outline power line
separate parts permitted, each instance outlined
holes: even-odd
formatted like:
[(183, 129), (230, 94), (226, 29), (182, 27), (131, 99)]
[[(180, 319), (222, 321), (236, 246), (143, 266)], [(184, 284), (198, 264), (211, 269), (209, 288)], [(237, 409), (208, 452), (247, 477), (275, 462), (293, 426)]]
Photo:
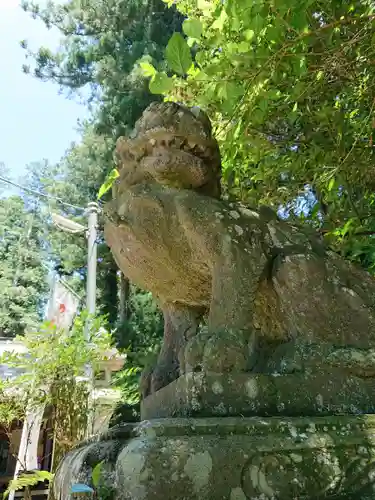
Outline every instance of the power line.
[(0, 176), (0, 181), (6, 183), (24, 191), (39, 197), (47, 199), (56, 201), (62, 205), (78, 210), (84, 211), (87, 210), (83, 207), (77, 206), (64, 201), (60, 198), (54, 196), (39, 192), (35, 190), (20, 185), (15, 182)]

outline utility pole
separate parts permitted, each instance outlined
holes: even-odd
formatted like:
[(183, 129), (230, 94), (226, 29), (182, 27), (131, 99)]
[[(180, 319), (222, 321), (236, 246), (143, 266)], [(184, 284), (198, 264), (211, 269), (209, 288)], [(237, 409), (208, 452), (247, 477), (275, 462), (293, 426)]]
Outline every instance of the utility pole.
[[(96, 202), (90, 202), (87, 207), (88, 221), (88, 228), (87, 232), (88, 248), (87, 275), (87, 283), (86, 302), (88, 314), (94, 317), (96, 310), (96, 287), (97, 265), (97, 237), (98, 217), (99, 207)], [(86, 329), (87, 340), (89, 340), (89, 329)]]
[[(91, 340), (91, 333), (92, 321), (96, 311), (96, 289), (97, 267), (97, 251), (98, 223), (99, 205), (95, 202), (89, 202), (85, 213), (88, 219), (87, 228), (71, 220), (57, 214), (52, 214), (53, 221), (61, 230), (72, 233), (82, 233), (86, 231), (87, 243), (87, 272), (86, 295), (86, 307), (88, 316), (86, 321), (84, 334), (87, 343), (89, 344)], [(89, 397), (88, 408), (87, 437), (93, 431), (94, 414), (94, 402), (93, 398), (94, 384), (94, 375), (92, 367), (88, 362), (85, 371), (85, 377), (87, 381)]]
[[(97, 257), (98, 217), (99, 207), (96, 202), (89, 202), (86, 213), (88, 217), (87, 240), (88, 247), (87, 268), (86, 306), (88, 315), (85, 327), (85, 334), (86, 340), (89, 344), (91, 340), (91, 329), (92, 321), (96, 311), (96, 289), (97, 267)], [(93, 395), (95, 381), (92, 366), (88, 364), (86, 368), (86, 374), (88, 382), (88, 391), (89, 395), (88, 408), (87, 436), (88, 438), (93, 430), (94, 416), (95, 409)]]

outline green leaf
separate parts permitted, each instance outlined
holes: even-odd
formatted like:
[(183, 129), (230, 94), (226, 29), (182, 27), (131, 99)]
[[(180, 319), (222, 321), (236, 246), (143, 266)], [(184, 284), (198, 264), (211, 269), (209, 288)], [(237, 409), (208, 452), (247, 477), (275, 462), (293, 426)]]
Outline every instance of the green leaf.
[(197, 0), (197, 5), (198, 9), (202, 10), (204, 13), (209, 12), (212, 10), (213, 6), (213, 2), (205, 0)]
[(227, 91), (227, 82), (225, 81), (217, 84), (216, 88), (216, 92), (218, 97), (223, 99), (227, 99), (228, 96)]
[(99, 485), (102, 472), (103, 461), (101, 461), (93, 468), (92, 475), (92, 481), (95, 488), (97, 489)]
[(264, 25), (265, 21), (263, 17), (259, 14), (256, 14), (252, 20), (251, 25), (251, 27), (255, 34), (257, 34), (260, 32)]
[(201, 66), (202, 65), (206, 62), (206, 53), (203, 51), (198, 51), (195, 57), (196, 63)]
[(345, 236), (349, 231), (354, 222), (355, 222), (354, 219), (350, 218), (345, 224), (344, 227), (343, 227), (341, 232), (342, 236)]
[(238, 44), (238, 53), (245, 53), (249, 51), (250, 50), (250, 46), (248, 42), (243, 41)]
[(190, 49), (186, 41), (180, 33), (174, 33), (170, 39), (166, 48), (166, 58), (169, 65), (172, 70), (181, 75), (185, 75), (191, 67), (192, 63), (192, 58), (191, 54)]
[(315, 204), (312, 210), (310, 215), (311, 219), (315, 219), (318, 215), (320, 211), (321, 208), (320, 203), (315, 203)]
[(297, 30), (302, 31), (303, 31), (308, 27), (307, 14), (305, 10), (294, 10), (290, 20), (290, 25)]
[(140, 62), (139, 66), (141, 67), (143, 75), (147, 77), (153, 77), (156, 73), (157, 72), (153, 65), (147, 62)]
[(197, 19), (188, 19), (183, 22), (183, 23), (182, 27), (185, 34), (189, 37), (193, 38), (198, 39), (201, 37), (203, 28), (201, 22)]
[(251, 41), (252, 41), (255, 36), (255, 34), (254, 30), (250, 29), (249, 29), (244, 32), (246, 40)]
[(333, 178), (331, 178), (328, 185), (328, 191), (331, 191), (335, 185), (335, 179)]
[(103, 196), (105, 194), (110, 190), (115, 180), (119, 177), (119, 173), (115, 167), (108, 175), (99, 190), (98, 194), (97, 199), (101, 199)]
[(280, 28), (280, 26), (269, 26), (266, 30), (266, 39), (273, 43), (277, 43), (282, 41), (284, 33), (283, 32)]
[(225, 181), (228, 186), (229, 190), (234, 184), (235, 178), (235, 171), (231, 165), (224, 170), (223, 176)]
[(267, 98), (271, 100), (276, 100), (280, 99), (281, 95), (281, 91), (277, 89), (270, 89), (268, 90), (267, 91)]
[(227, 20), (228, 16), (224, 8), (221, 11), (220, 15), (212, 25), (212, 29), (216, 29), (222, 31), (224, 27), (225, 21)]
[(236, 32), (240, 29), (241, 25), (241, 15), (238, 15), (236, 7), (234, 1), (233, 4), (231, 11), (232, 16), (231, 17), (231, 22), (229, 25), (229, 27), (232, 32)]
[(169, 78), (165, 72), (157, 72), (151, 80), (149, 85), (149, 89), (152, 94), (165, 94), (169, 92), (173, 89), (173, 82), (172, 78)]

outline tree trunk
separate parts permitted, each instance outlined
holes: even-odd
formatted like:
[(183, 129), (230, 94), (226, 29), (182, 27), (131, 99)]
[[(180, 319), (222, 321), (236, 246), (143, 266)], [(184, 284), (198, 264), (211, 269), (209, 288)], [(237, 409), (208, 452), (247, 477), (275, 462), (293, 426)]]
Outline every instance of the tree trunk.
[(119, 303), (119, 324), (123, 324), (130, 319), (130, 309), (129, 305), (130, 295), (130, 284), (129, 280), (128, 280), (121, 271), (120, 278)]

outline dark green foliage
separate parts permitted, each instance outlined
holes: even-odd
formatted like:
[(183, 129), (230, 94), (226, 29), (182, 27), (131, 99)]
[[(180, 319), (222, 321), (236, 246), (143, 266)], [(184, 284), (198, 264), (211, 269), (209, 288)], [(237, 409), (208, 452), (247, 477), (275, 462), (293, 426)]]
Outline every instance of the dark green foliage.
[(140, 404), (141, 403), (137, 402), (132, 404), (124, 403), (120, 403), (116, 408), (110, 420), (109, 425), (109, 429), (115, 426), (120, 425), (125, 422), (127, 423), (140, 422)]
[(175, 61), (180, 60), (185, 68), (191, 63), (186, 50), (192, 46), (195, 62), (187, 77), (176, 77), (173, 91), (166, 87), (161, 91), (170, 98), (199, 106), (207, 110), (213, 120), (223, 156), (224, 187), (227, 195), (252, 204), (284, 205), (290, 217), (301, 216), (302, 220), (320, 230), (332, 246), (345, 256), (375, 271), (375, 256), (373, 241), (375, 231), (374, 166), (375, 90), (373, 83), (375, 47), (374, 3), (369, 1), (262, 0), (255, 2), (232, 0), (224, 3), (189, 0), (180, 0), (177, 7), (190, 20), (183, 27), (188, 38), (185, 44), (170, 41), (174, 48), (166, 54), (167, 62), (179, 74)]
[(139, 396), (138, 391), (139, 379), (142, 369), (148, 364), (149, 360), (154, 358), (160, 347), (161, 341), (163, 334), (163, 318), (161, 312), (157, 306), (150, 293), (141, 290), (134, 286), (130, 286), (129, 309), (128, 319), (118, 326), (117, 333), (118, 346), (127, 352), (127, 361), (123, 371), (117, 375), (117, 384), (122, 388), (126, 403), (132, 403), (137, 402)]
[(28, 205), (24, 199), (18, 196), (0, 199), (0, 333), (1, 337), (14, 337), (19, 334), (23, 334), (26, 329), (37, 326), (43, 315), (48, 292), (47, 274), (48, 270), (44, 267), (46, 254), (43, 242), (43, 223), (38, 212)]
[(143, 352), (146, 356), (149, 349), (149, 342), (152, 338), (154, 344), (161, 338), (163, 331), (163, 320), (161, 312), (157, 306), (150, 293), (144, 291), (134, 286), (130, 286), (129, 313), (129, 319), (118, 327), (119, 339), (120, 347)]
[[(85, 227), (87, 223), (87, 217), (83, 214), (88, 202), (96, 199), (96, 194), (105, 175), (96, 165), (105, 165), (108, 142), (103, 138), (98, 137), (88, 128), (80, 145), (74, 145), (58, 165), (37, 164), (30, 165), (29, 170), (34, 188), (62, 199), (83, 209), (78, 210), (55, 203), (40, 202), (46, 218), (50, 223), (46, 239), (49, 245), (50, 259), (57, 264), (59, 273), (67, 278), (69, 283), (82, 297), (85, 293), (87, 254), (87, 241), (84, 233), (70, 234), (62, 231), (52, 224), (51, 213), (55, 212), (77, 221)], [(98, 291), (98, 312), (107, 316), (110, 326), (114, 326), (117, 319), (117, 281), (116, 277), (117, 267), (107, 246), (100, 235), (98, 250), (98, 273), (97, 277)]]

